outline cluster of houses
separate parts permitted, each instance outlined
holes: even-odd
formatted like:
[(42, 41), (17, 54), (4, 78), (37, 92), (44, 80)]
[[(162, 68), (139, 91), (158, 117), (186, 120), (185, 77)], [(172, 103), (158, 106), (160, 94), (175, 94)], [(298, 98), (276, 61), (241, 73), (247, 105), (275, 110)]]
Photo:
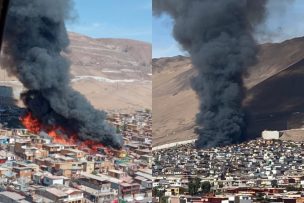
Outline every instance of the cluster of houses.
[(46, 203), (51, 202), (79, 203), (102, 202), (115, 202), (119, 201), (130, 202), (149, 202), (152, 198), (152, 157), (151, 153), (152, 135), (152, 117), (150, 112), (142, 111), (138, 111), (134, 114), (110, 114), (109, 119), (117, 129), (123, 136), (124, 142), (124, 146), (122, 150), (117, 150), (105, 148), (101, 148), (93, 152), (87, 149), (81, 148), (77, 145), (55, 143), (46, 133), (34, 134), (24, 129), (12, 129), (4, 128), (0, 129), (0, 201), (9, 202), (42, 202)]
[[(302, 190), (304, 184), (304, 142), (286, 141), (278, 139), (257, 139), (245, 143), (223, 147), (204, 149), (196, 149), (193, 144), (187, 144), (159, 150), (153, 151), (153, 161), (152, 172), (155, 177), (153, 184), (156, 196), (154, 202), (160, 202), (164, 199), (169, 202), (247, 202), (245, 203), (266, 201), (271, 202), (304, 202), (304, 190)], [(200, 184), (205, 182), (209, 182), (211, 187), (208, 193), (203, 193), (201, 188), (197, 188), (196, 194), (190, 194), (190, 186), (195, 180), (199, 180)]]

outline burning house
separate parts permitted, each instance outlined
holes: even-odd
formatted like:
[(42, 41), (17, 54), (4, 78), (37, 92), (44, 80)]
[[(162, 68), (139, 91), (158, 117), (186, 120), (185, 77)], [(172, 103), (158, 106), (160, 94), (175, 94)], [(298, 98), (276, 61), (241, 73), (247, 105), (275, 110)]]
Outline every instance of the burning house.
[[(71, 88), (70, 83), (70, 61), (61, 54), (63, 53), (69, 45), (69, 41), (64, 21), (70, 17), (71, 0), (67, 0), (45, 1), (33, 0), (25, 2), (18, 0), (9, 2), (9, 11), (6, 17), (6, 23), (4, 37), (5, 45), (2, 50), (4, 54), (2, 61), (3, 67), (8, 73), (17, 77), (26, 89), (21, 95), (21, 99), (26, 107), (27, 111), (22, 118), (22, 122), (24, 126), (34, 133), (39, 133), (41, 130), (46, 132), (57, 141), (82, 145), (90, 148), (94, 148), (106, 145), (118, 149), (122, 147), (122, 139), (120, 135), (116, 134), (115, 128), (105, 120), (107, 116), (104, 111), (96, 110), (82, 95)], [(17, 23), (24, 26), (15, 26)]]
[[(1, 68), (5, 70), (6, 74), (18, 79), (22, 85), (22, 89), (0, 87), (0, 103), (15, 106), (14, 99), (19, 99), (23, 107), (12, 113), (20, 125), (16, 127), (0, 125), (0, 156), (1, 160), (0, 179), (8, 181), (0, 183), (0, 190), (9, 190), (21, 193), (28, 199), (34, 202), (53, 202), (62, 201), (67, 202), (102, 201), (111, 201), (115, 199), (133, 198), (137, 196), (152, 196), (151, 188), (142, 189), (142, 185), (147, 185), (149, 181), (138, 174), (135, 180), (135, 174), (141, 169), (151, 168), (147, 149), (151, 148), (152, 126), (152, 114), (138, 111), (134, 114), (117, 114), (115, 128), (109, 120), (106, 112), (94, 108), (86, 98), (72, 88), (70, 82), (70, 63), (64, 53), (69, 45), (69, 41), (65, 27), (64, 20), (69, 18), (69, 13), (71, 6), (71, 0), (56, 0), (52, 1), (34, 0), (27, 1), (13, 0), (6, 6), (10, 9), (7, 14), (5, 32), (3, 38), (5, 42), (2, 48)], [(137, 144), (139, 151), (122, 148), (123, 141), (130, 144)], [(5, 115), (0, 107), (0, 118)], [(0, 0), (0, 4), (8, 1)], [(2, 27), (4, 20), (0, 25), (0, 32)], [(93, 175), (88, 177), (84, 174)]]

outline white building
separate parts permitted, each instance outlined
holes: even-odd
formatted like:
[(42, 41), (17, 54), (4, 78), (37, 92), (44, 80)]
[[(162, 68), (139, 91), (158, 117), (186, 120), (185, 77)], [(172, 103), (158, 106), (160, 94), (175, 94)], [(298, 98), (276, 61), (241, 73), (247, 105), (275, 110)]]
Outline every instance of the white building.
[(56, 185), (54, 184), (63, 185), (64, 183), (64, 178), (66, 178), (62, 176), (58, 176), (48, 175), (49, 176), (45, 176), (43, 179), (43, 184), (48, 185), (46, 186)]
[(277, 139), (281, 138), (280, 137), (280, 132), (278, 131), (272, 131), (264, 130), (262, 133), (262, 138), (266, 140)]

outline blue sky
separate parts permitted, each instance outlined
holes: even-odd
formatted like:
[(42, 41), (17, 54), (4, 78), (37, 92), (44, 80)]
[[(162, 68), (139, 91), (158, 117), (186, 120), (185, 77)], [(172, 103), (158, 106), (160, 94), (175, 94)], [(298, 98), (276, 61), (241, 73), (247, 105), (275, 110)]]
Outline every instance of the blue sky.
[(152, 41), (152, 0), (74, 0), (75, 8), (75, 12), (77, 16), (75, 20), (67, 22), (67, 30), (79, 33), (96, 38), (123, 38), (134, 39), (148, 42)]
[[(267, 7), (268, 8), (267, 17), (266, 21), (257, 28), (256, 34), (256, 38), (260, 43), (269, 42), (280, 42), (292, 38), (297, 37), (304, 36), (304, 0), (289, 0), (285, 1), (273, 0), (269, 0)], [(171, 34), (172, 32), (172, 21), (169, 16), (163, 15), (160, 17), (153, 17), (152, 21), (153, 33), (152, 39), (153, 45), (153, 58), (165, 57), (166, 56), (186, 55), (187, 53), (181, 50), (177, 43), (173, 38)]]
[(173, 23), (172, 19), (168, 16), (167, 15), (163, 15), (159, 17), (153, 17), (152, 22), (152, 27), (153, 33), (152, 37), (153, 51), (153, 58), (157, 58), (166, 56), (170, 56), (183, 55), (185, 54), (180, 50), (180, 48), (178, 44), (172, 36), (172, 31)]

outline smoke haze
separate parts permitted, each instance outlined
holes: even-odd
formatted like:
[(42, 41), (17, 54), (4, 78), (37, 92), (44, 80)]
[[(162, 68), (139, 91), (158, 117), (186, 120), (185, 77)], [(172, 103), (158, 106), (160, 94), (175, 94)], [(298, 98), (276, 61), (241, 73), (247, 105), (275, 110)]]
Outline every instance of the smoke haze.
[(76, 133), (81, 141), (90, 140), (103, 143), (104, 145), (116, 148), (120, 148), (122, 144), (122, 139), (120, 135), (117, 135), (115, 129), (106, 122), (106, 112), (94, 109), (87, 99), (79, 93), (73, 90), (70, 85), (70, 64), (69, 60), (62, 56), (61, 52), (65, 50), (69, 44), (69, 41), (65, 25), (63, 21), (71, 16), (70, 12), (74, 2), (67, 0), (11, 0), (10, 6), (6, 22), (6, 27), (4, 36), (5, 46), (3, 49), (5, 56), (3, 67), (11, 74), (15, 75), (23, 84), (29, 90), (21, 95), (22, 99), (30, 112), (46, 127), (63, 126), (70, 133)]
[(242, 78), (247, 68), (256, 62), (257, 44), (253, 37), (254, 27), (263, 21), (265, 14), (265, 8), (266, 0), (255, 0), (255, 1), (243, 0), (153, 0), (153, 11), (154, 15), (168, 14), (174, 19), (173, 28), (173, 36), (186, 51), (190, 54), (193, 66), (198, 70), (198, 75), (192, 80), (192, 87), (197, 93), (200, 99), (200, 111), (197, 115), (196, 119), (198, 139), (196, 142), (197, 148), (206, 147), (219, 146), (238, 142), (243, 139), (243, 133), (246, 127), (244, 116), (242, 109), (242, 102), (244, 95), (244, 90)]

